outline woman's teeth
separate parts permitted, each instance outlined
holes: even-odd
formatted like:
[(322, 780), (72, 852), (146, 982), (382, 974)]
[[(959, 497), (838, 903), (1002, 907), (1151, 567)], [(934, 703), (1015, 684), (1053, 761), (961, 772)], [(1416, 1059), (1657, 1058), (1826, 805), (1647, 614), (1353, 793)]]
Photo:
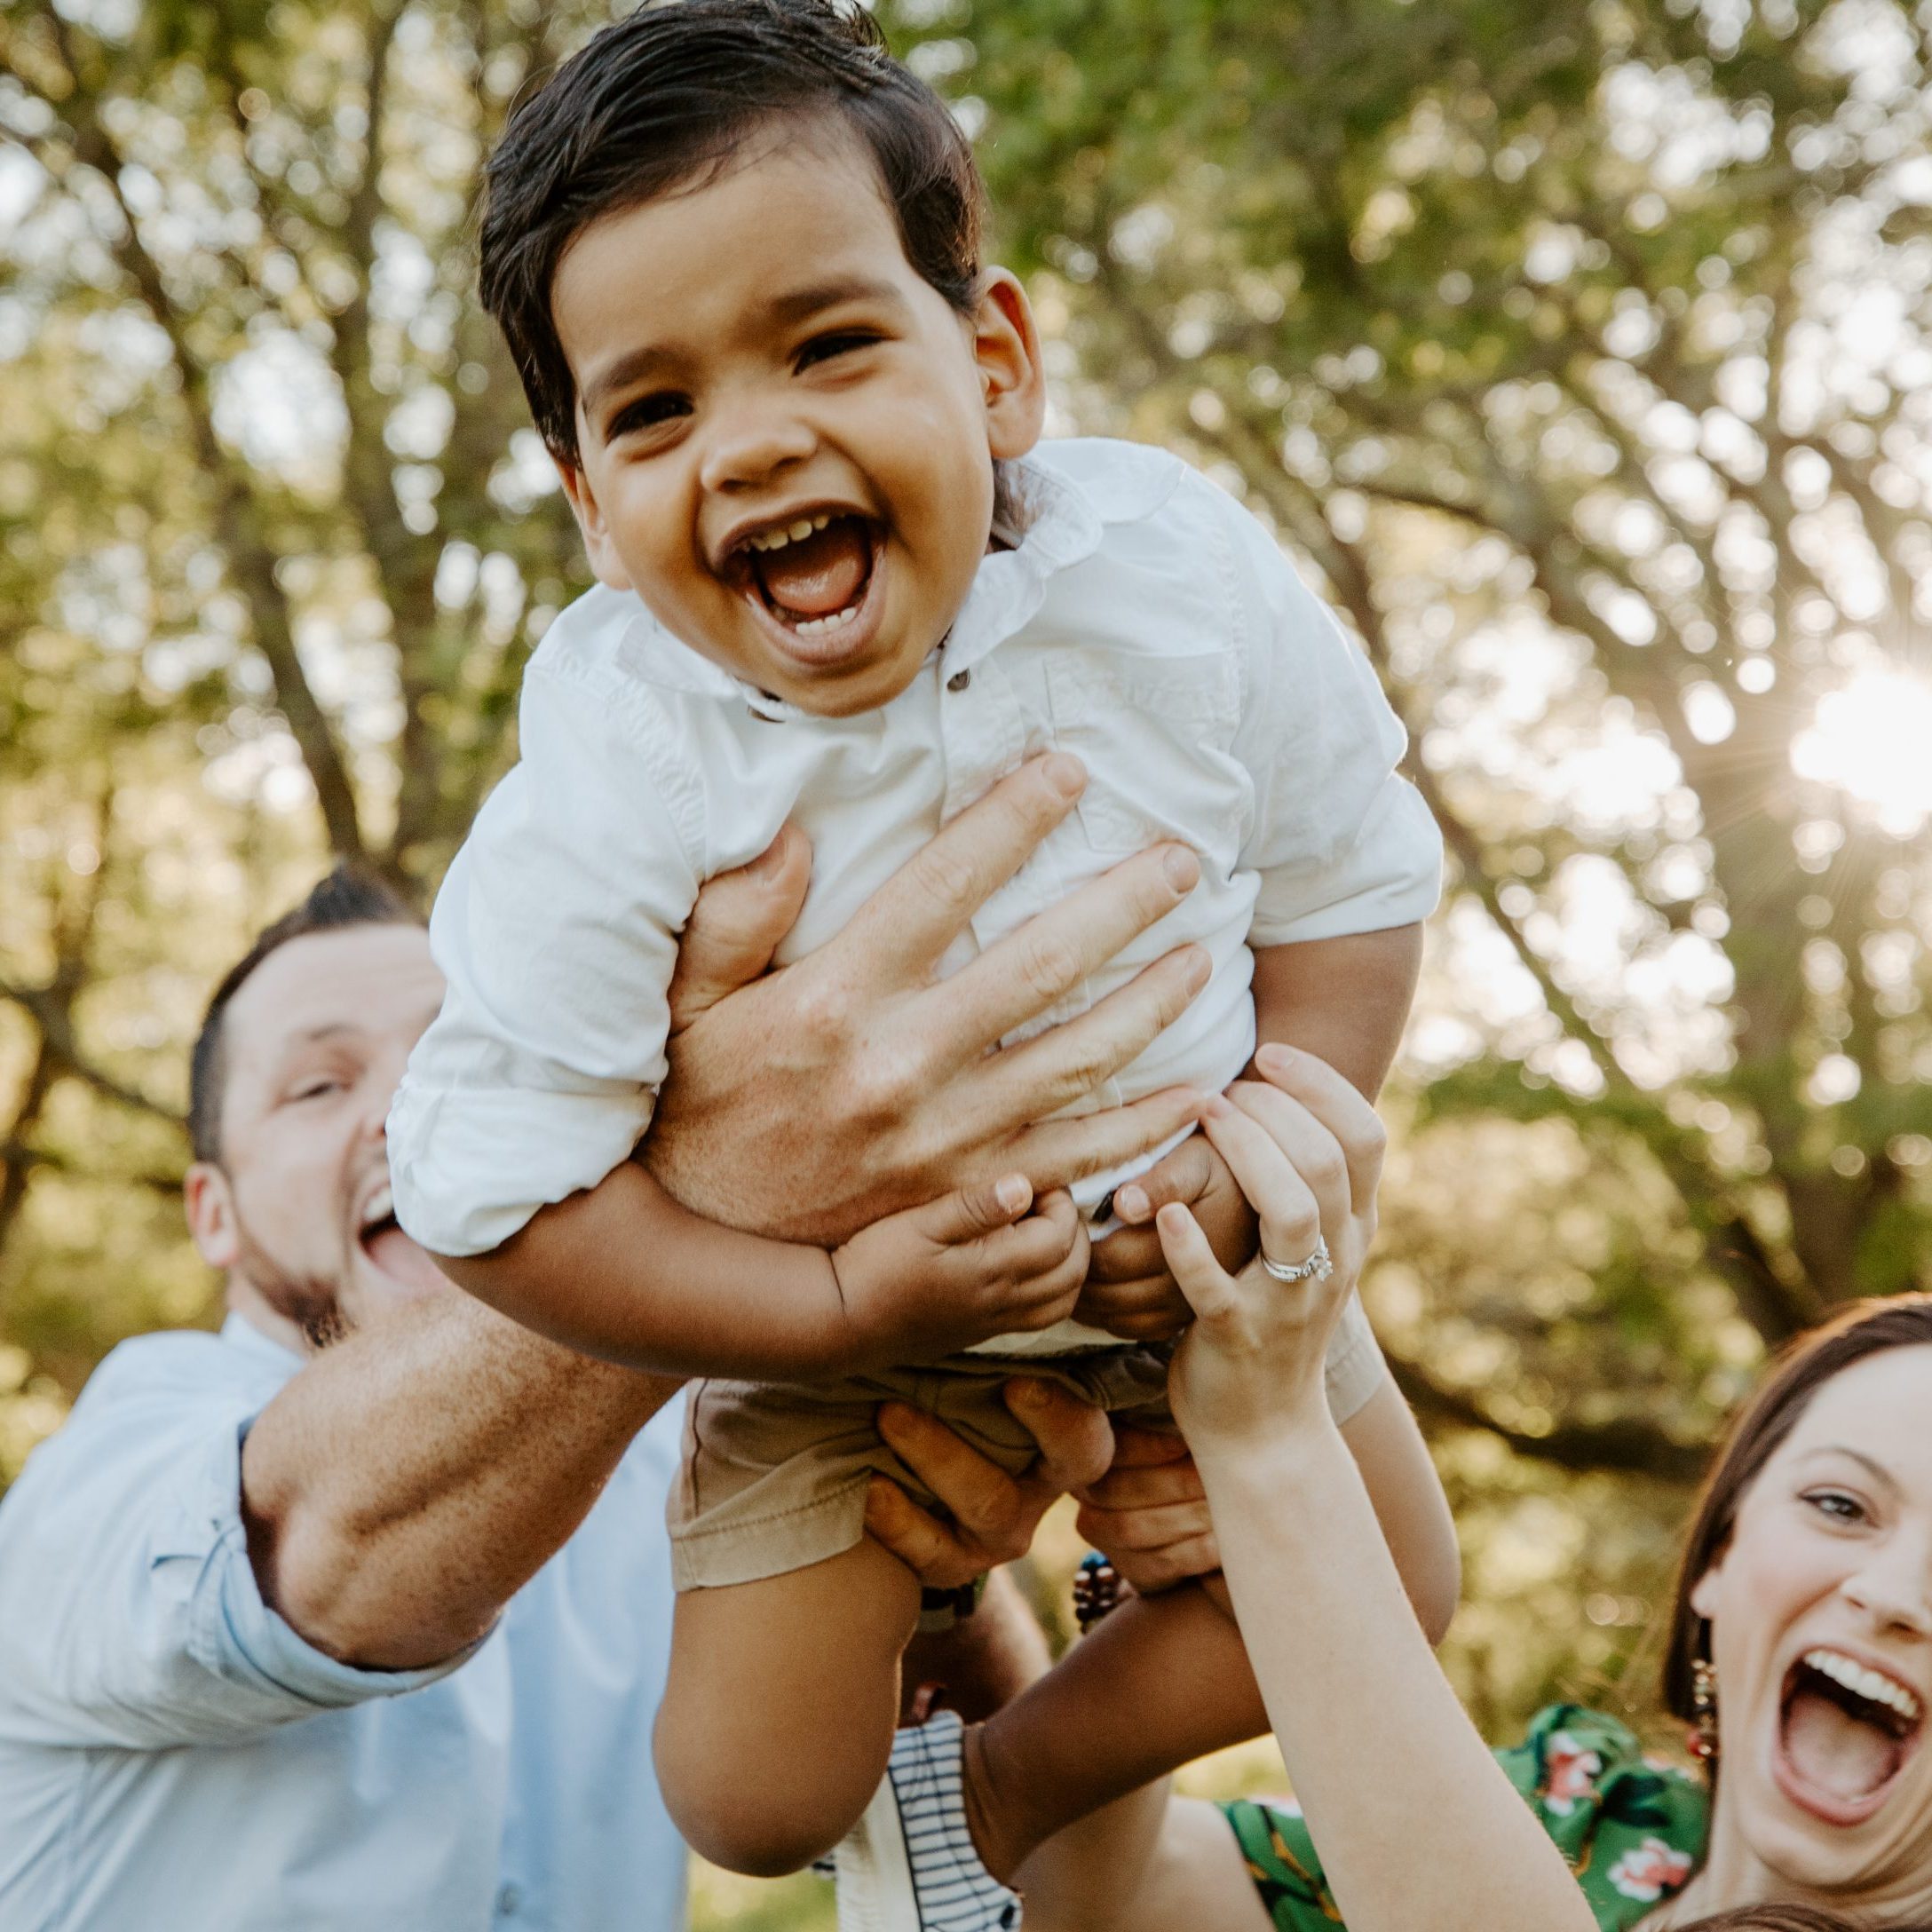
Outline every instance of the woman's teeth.
[(791, 627), (800, 636), (811, 636), (827, 633), (842, 628), (857, 616), (859, 606), (857, 603), (827, 617), (795, 622)]
[(832, 519), (829, 514), (822, 514), (813, 518), (803, 518), (786, 527), (746, 539), (749, 548), (764, 552), (782, 549), (791, 542), (801, 540), (827, 527)]
[(1920, 1698), (1891, 1679), (1825, 1648), (1805, 1652), (1801, 1661), (1810, 1669), (1867, 1701), (1879, 1704), (1896, 1713), (1908, 1724), (1917, 1724), (1923, 1712)]

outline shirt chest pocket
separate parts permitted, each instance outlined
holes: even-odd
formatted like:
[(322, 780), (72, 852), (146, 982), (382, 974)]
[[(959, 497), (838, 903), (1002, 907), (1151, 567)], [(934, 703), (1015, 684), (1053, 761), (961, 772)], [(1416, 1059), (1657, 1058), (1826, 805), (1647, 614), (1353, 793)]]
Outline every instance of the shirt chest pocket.
[(1056, 747), (1080, 756), (1088, 768), (1088, 783), (1077, 809), (1078, 824), (1097, 853), (1126, 854), (1164, 838), (1180, 839), (1205, 855), (1238, 845), (1247, 800), (1244, 772), (1231, 751), (1239, 709), (1239, 672), (1234, 652), (1224, 651), (1167, 657), (1136, 657), (1101, 662), (1073, 657), (1049, 661), (1045, 679)]

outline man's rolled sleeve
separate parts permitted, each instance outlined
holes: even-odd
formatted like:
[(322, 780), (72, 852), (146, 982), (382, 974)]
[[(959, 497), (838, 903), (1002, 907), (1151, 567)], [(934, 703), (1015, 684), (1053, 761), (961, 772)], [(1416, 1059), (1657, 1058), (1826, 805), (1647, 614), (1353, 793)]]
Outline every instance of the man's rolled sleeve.
[[(134, 1390), (128, 1366), (109, 1359), (64, 1429), (37, 1452), (0, 1508), (0, 1740), (26, 1745), (145, 1749), (239, 1741), (318, 1712), (411, 1690), (456, 1668), (469, 1651), (424, 1671), (375, 1672), (352, 1669), (313, 1648), (262, 1599), (249, 1556), (241, 1505), (241, 1443), (253, 1414), (236, 1415), (232, 1393), (170, 1372), (151, 1388)], [(211, 1336), (170, 1336), (129, 1346), (154, 1360), (157, 1343), (171, 1347), (177, 1364), (223, 1347)]]

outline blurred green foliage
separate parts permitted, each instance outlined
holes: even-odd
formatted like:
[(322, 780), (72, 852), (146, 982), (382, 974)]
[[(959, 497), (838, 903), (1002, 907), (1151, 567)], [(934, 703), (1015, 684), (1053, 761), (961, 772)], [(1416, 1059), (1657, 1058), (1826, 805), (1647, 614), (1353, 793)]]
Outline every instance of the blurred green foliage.
[[(1468, 1554), (1469, 1599), (1445, 1654), (1479, 1718), (1500, 1736), (1553, 1687), (1612, 1683), (1639, 1642), (1701, 1448), (1770, 1347), (1848, 1295), (1932, 1285), (1929, 730), (1932, 430), (1926, 8), (1857, 0), (881, 0), (894, 41), (978, 133), (1003, 256), (1029, 274), (1065, 427), (1166, 442), (1270, 519), (1355, 629), (1408, 721), (1454, 867), (1404, 1077), (1373, 1311), (1436, 1441)], [(426, 894), (512, 746), (522, 658), (585, 574), (511, 371), (470, 295), (477, 170), (511, 100), (595, 26), (596, 8), (502, 0), (0, 0), (0, 1483), (117, 1338), (215, 1312), (176, 1209), (186, 1041), (220, 969), (338, 851)], [(821, 1892), (702, 1882), (708, 1913), (744, 1926), (824, 1923)]]

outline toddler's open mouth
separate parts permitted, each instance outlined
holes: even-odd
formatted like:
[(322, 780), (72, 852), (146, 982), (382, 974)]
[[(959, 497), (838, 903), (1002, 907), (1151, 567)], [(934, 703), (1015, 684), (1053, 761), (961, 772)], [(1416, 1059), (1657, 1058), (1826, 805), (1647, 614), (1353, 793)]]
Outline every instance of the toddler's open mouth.
[(828, 507), (800, 510), (787, 519), (761, 527), (739, 538), (729, 551), (728, 572), (749, 603), (784, 633), (788, 653), (814, 662), (834, 662), (859, 642), (878, 570), (883, 531), (869, 519), (856, 512)]

